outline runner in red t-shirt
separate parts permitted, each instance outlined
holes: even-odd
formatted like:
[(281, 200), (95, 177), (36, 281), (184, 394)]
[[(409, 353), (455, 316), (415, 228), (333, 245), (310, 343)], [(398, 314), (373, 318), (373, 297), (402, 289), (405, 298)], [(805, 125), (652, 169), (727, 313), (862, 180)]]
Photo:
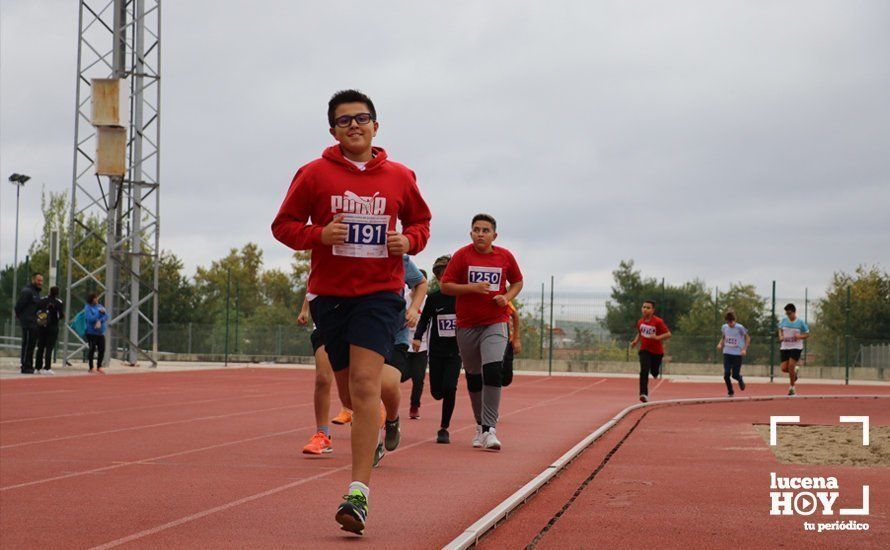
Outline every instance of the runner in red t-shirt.
[(671, 337), (671, 333), (662, 319), (654, 315), (655, 309), (655, 302), (651, 300), (644, 300), (642, 307), (643, 317), (636, 322), (637, 332), (631, 344), (632, 348), (640, 344), (639, 358), (640, 364), (640, 380), (639, 385), (641, 402), (648, 402), (648, 377), (650, 372), (654, 379), (658, 377), (664, 353), (663, 341)]
[(486, 214), (478, 214), (472, 219), (471, 244), (459, 249), (453, 256), (441, 280), (441, 290), (443, 294), (456, 296), (456, 336), (466, 375), (468, 389), (477, 425), (473, 446), (495, 451), (500, 450), (501, 444), (496, 435), (501, 393), (503, 364), (507, 343), (507, 324), (510, 319), (509, 303), (522, 290), (522, 275), (516, 260), (508, 250), (491, 244), (497, 238), (495, 218)]
[(418, 189), (414, 173), (404, 165), (388, 160), (385, 150), (371, 145), (378, 128), (375, 106), (366, 95), (354, 90), (338, 91), (327, 104), (330, 133), (339, 143), (324, 150), (322, 157), (302, 167), (295, 176), (272, 226), (274, 237), (295, 250), (312, 249), (309, 288), (310, 311), (337, 378), (348, 372), (349, 390), (353, 411), (352, 432), (352, 482), (335, 516), (342, 529), (362, 535), (367, 515), (370, 476), (378, 437), (383, 361), (392, 354), (396, 332), (404, 321), (405, 302), (401, 295), (404, 283), (403, 255), (420, 253), (428, 242), (431, 214)]

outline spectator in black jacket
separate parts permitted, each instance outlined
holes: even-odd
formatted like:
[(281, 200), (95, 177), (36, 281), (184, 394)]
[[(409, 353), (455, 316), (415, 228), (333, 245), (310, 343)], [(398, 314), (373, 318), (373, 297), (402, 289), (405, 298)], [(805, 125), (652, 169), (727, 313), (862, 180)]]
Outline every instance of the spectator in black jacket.
[(40, 374), (42, 368), (44, 374), (54, 375), (52, 368), (52, 354), (58, 338), (59, 330), (59, 322), (64, 316), (64, 303), (59, 297), (59, 288), (54, 286), (50, 288), (49, 295), (39, 301), (37, 309), (38, 336), (35, 367), (35, 373)]
[(38, 335), (36, 319), (37, 309), (43, 282), (43, 274), (37, 273), (32, 276), (31, 283), (22, 288), (14, 308), (16, 316), (19, 320), (22, 328), (21, 353), (21, 373), (26, 374), (33, 374), (33, 357)]

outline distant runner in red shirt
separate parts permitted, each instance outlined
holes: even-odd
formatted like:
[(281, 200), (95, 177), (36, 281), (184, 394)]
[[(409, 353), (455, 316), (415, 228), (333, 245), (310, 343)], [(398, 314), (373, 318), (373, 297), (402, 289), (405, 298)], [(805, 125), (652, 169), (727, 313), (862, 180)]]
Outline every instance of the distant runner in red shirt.
[(496, 431), (500, 405), (504, 358), (508, 340), (507, 325), (511, 315), (509, 305), (522, 289), (522, 275), (516, 260), (508, 250), (491, 244), (497, 238), (495, 218), (487, 214), (478, 214), (472, 219), (471, 234), (472, 244), (459, 249), (452, 257), (440, 282), (441, 293), (456, 296), (456, 337), (465, 370), (468, 390), (477, 426), (472, 446), (497, 451), (502, 447)]
[[(335, 517), (342, 529), (362, 535), (368, 511), (369, 480), (378, 436), (383, 360), (392, 354), (396, 331), (402, 328), (405, 302), (401, 295), (404, 284), (403, 255), (420, 253), (428, 242), (431, 214), (418, 189), (414, 172), (402, 165), (388, 160), (385, 150), (371, 145), (378, 128), (375, 106), (367, 96), (353, 89), (336, 93), (327, 104), (330, 133), (339, 143), (324, 150), (322, 156), (299, 169), (272, 225), (272, 233), (281, 242), (295, 250), (312, 249), (308, 289), (310, 311), (335, 374), (348, 368), (353, 419), (351, 436), (352, 450), (352, 481)], [(397, 231), (397, 220), (401, 222), (401, 231)]]
[(637, 332), (631, 344), (632, 348), (640, 344), (639, 358), (640, 366), (640, 380), (639, 385), (641, 402), (648, 402), (648, 377), (650, 372), (654, 379), (658, 377), (660, 370), (664, 353), (663, 342), (671, 337), (671, 333), (662, 319), (654, 315), (655, 309), (655, 302), (651, 300), (644, 300), (642, 307), (642, 318), (636, 322)]

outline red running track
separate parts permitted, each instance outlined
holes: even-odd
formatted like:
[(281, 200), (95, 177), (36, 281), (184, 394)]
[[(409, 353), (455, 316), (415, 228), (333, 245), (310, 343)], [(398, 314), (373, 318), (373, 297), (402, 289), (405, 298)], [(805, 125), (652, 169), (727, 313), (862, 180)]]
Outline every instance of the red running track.
[[(871, 427), (890, 425), (890, 398), (876, 399), (785, 400), (668, 406), (635, 411), (575, 460), (561, 475), (479, 542), (478, 548), (713, 548), (890, 548), (890, 469), (883, 467), (859, 467), (835, 465), (792, 465), (778, 462), (764, 438), (755, 430), (755, 424), (769, 424), (770, 415), (800, 416), (803, 424), (839, 425), (839, 416), (870, 416)], [(840, 493), (832, 516), (771, 516), (770, 473), (785, 477), (836, 476)], [(826, 531), (821, 533), (804, 530), (803, 522), (826, 523), (851, 520), (870, 524), (868, 532)], [(870, 514), (866, 516), (838, 516), (838, 510), (862, 506), (862, 485), (870, 486)], [(871, 444), (887, 446), (890, 442), (878, 441), (872, 434)]]
[[(337, 529), (332, 516), (349, 479), (348, 427), (334, 427), (335, 453), (322, 457), (305, 457), (299, 451), (314, 429), (311, 401), (314, 374), (307, 369), (229, 369), (193, 372), (21, 379), (0, 381), (0, 526), (4, 547), (25, 548), (111, 547), (124, 544), (136, 547), (311, 547), (341, 545), (355, 540)], [(434, 444), (440, 406), (425, 394), (421, 420), (409, 421), (405, 409), (400, 449), (388, 455), (373, 476), (369, 523), (363, 544), (391, 547), (441, 547), (593, 430), (636, 399), (636, 380), (628, 378), (520, 377), (505, 391), (499, 432), (505, 447), (500, 454), (470, 448), (473, 424), (464, 389), (460, 389), (450, 446)], [(657, 399), (723, 395), (722, 383), (683, 383), (654, 380), (651, 393)], [(800, 386), (804, 393), (890, 393), (887, 387)], [(746, 394), (763, 395), (781, 392), (784, 385), (751, 384)]]

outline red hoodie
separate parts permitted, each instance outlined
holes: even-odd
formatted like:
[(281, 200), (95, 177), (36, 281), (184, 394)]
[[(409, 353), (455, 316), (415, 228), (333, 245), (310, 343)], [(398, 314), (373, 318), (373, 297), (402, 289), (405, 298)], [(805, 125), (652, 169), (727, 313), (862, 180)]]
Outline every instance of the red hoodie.
[[(396, 230), (396, 218), (402, 222), (402, 233), (409, 239), (411, 255), (422, 251), (429, 238), (430, 212), (418, 189), (414, 172), (401, 164), (387, 160), (387, 154), (382, 148), (374, 147), (372, 160), (361, 170), (344, 157), (338, 144), (324, 150), (322, 157), (300, 168), (294, 178), (272, 226), (273, 235), (282, 243), (296, 250), (312, 249), (308, 292), (318, 295), (352, 297), (383, 291), (401, 292), (404, 286), (404, 268), (401, 256), (390, 256), (386, 251), (386, 230)], [(340, 212), (348, 215), (342, 222), (349, 224), (348, 244), (337, 247), (322, 245), (321, 230)]]

